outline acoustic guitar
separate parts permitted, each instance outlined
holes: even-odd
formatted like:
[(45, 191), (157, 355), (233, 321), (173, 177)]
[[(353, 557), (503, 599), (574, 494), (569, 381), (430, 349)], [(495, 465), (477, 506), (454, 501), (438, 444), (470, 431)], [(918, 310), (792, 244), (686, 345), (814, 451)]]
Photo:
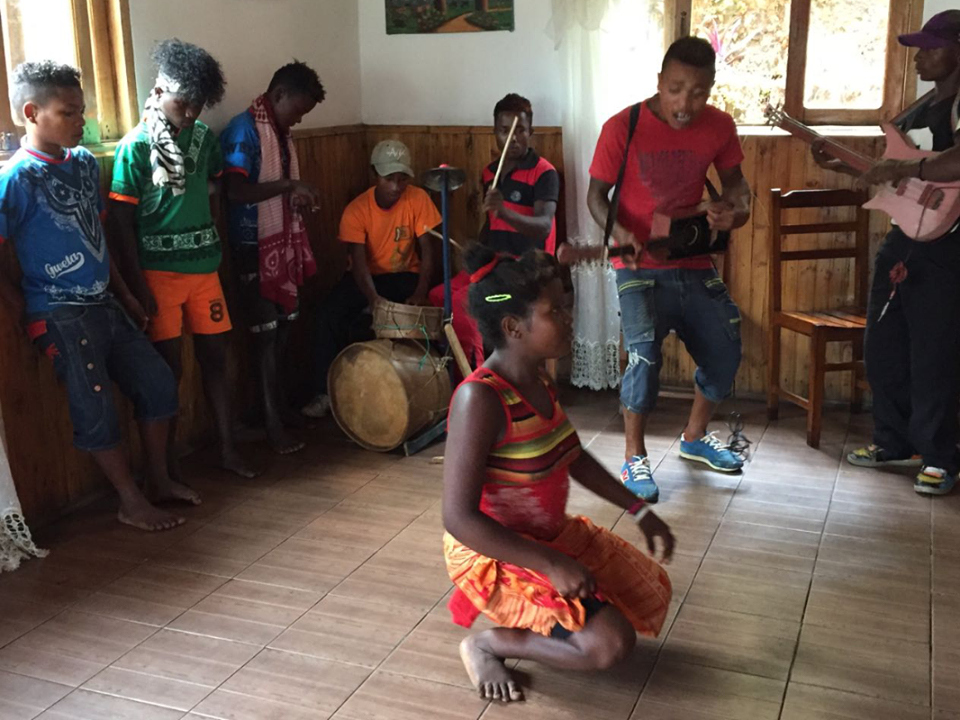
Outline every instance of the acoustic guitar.
[[(873, 198), (865, 204), (864, 208), (881, 210), (891, 217), (908, 237), (920, 242), (930, 242), (943, 236), (955, 226), (960, 218), (960, 184), (923, 181), (916, 178), (905, 178), (895, 184), (881, 185)], [(826, 138), (781, 110), (768, 105), (765, 112), (769, 124), (779, 127), (794, 136), (810, 144), (822, 139), (824, 152), (862, 173), (874, 165), (874, 160), (831, 139)], [(886, 137), (886, 148), (882, 159), (913, 160), (939, 155), (935, 152), (918, 150), (906, 135), (894, 125), (883, 124), (882, 129)]]

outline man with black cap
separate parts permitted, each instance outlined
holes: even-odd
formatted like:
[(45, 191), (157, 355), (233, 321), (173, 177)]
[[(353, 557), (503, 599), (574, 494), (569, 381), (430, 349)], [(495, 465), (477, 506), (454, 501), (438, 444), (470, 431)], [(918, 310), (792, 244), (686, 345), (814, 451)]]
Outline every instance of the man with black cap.
[[(957, 449), (960, 403), (960, 282), (960, 231), (956, 226), (940, 239), (923, 243), (912, 240), (896, 227), (887, 235), (878, 252), (868, 307), (865, 347), (866, 372), (873, 393), (874, 443), (847, 455), (848, 462), (860, 466), (920, 466), (913, 488), (920, 494), (941, 495), (949, 493), (955, 484), (960, 463)], [(951, 181), (960, 179), (960, 149), (956, 146), (960, 81), (960, 9), (935, 14), (919, 32), (898, 37), (902, 45), (916, 48), (915, 65), (921, 80), (933, 82), (936, 88), (904, 111), (892, 122), (905, 131), (926, 128), (932, 133), (932, 149), (942, 155), (921, 161), (880, 161), (860, 179), (860, 184), (875, 184), (913, 177), (929, 181)], [(820, 165), (856, 176), (857, 171), (829, 159), (820, 146), (815, 146), (814, 155)]]

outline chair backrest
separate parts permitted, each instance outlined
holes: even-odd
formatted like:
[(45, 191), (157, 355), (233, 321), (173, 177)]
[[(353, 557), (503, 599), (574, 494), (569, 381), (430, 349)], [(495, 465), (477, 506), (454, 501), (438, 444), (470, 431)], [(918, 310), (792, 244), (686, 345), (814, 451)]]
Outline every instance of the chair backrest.
[[(790, 261), (853, 258), (855, 277), (854, 298), (856, 307), (864, 307), (866, 303), (868, 278), (869, 234), (869, 213), (861, 207), (868, 199), (866, 192), (845, 189), (827, 190), (797, 190), (784, 192), (777, 187), (770, 192), (771, 220), (771, 232), (768, 293), (771, 313), (782, 309), (782, 263)], [(842, 248), (837, 247), (787, 251), (782, 250), (782, 239), (788, 235), (818, 234), (816, 233), (851, 233), (854, 237), (854, 246)], [(856, 208), (854, 220), (840, 222), (830, 221), (802, 224), (788, 224), (783, 221), (783, 210), (797, 208), (834, 208), (849, 207)]]

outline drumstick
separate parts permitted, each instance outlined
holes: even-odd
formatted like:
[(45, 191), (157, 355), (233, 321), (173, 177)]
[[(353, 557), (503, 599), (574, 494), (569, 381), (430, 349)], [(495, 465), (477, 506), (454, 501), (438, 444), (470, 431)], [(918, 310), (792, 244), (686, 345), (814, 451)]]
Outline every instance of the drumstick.
[[(440, 239), (443, 239), (443, 235), (432, 228), (428, 228), (427, 231), (430, 234)], [(464, 251), (464, 247), (455, 241), (450, 237), (448, 237), (449, 242), (455, 247), (461, 251)]]
[(496, 172), (490, 188), (496, 188), (505, 160), (506, 155), (516, 128), (518, 122), (519, 116), (515, 114), (511, 127), (504, 145)]
[[(518, 122), (519, 116), (515, 115), (505, 143), (503, 148), (495, 175), (489, 189), (496, 189), (505, 160), (507, 152)], [(481, 214), (480, 230), (482, 242), (483, 231), (486, 226), (487, 220), (487, 212)]]
[(453, 354), (463, 378), (467, 378), (471, 374), (472, 370), (454, 329), (451, 323), (444, 324), (444, 332), (446, 336)]

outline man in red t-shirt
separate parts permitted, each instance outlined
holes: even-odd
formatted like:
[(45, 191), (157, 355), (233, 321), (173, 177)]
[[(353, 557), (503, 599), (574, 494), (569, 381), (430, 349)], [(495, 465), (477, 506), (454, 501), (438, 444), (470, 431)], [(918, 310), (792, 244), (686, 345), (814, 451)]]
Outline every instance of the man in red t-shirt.
[(657, 403), (662, 340), (674, 329), (697, 364), (695, 398), (681, 441), (680, 455), (729, 473), (740, 469), (743, 461), (706, 429), (717, 404), (729, 395), (741, 359), (740, 314), (707, 255), (672, 261), (643, 247), (650, 236), (654, 213), (670, 214), (701, 203), (710, 166), (715, 166), (722, 184), (721, 199), (707, 206), (707, 218), (713, 230), (730, 230), (744, 225), (749, 217), (750, 189), (740, 169), (743, 156), (733, 118), (707, 103), (715, 78), (715, 53), (707, 40), (686, 36), (671, 45), (664, 58), (656, 95), (642, 102), (638, 122), (629, 148), (625, 148), (629, 132), (630, 108), (625, 109), (604, 123), (591, 166), (588, 205), (594, 219), (603, 228), (610, 208), (609, 196), (626, 153), (627, 161), (612, 238), (619, 245), (634, 245), (637, 258), (615, 262), (623, 332), (629, 360), (621, 384), (621, 401), (624, 407), (626, 448), (621, 480), (637, 496), (654, 503), (659, 495), (647, 455), (644, 437), (646, 421)]

